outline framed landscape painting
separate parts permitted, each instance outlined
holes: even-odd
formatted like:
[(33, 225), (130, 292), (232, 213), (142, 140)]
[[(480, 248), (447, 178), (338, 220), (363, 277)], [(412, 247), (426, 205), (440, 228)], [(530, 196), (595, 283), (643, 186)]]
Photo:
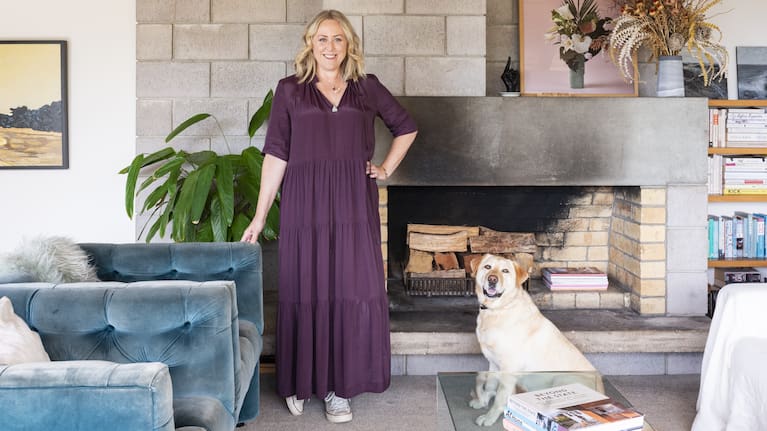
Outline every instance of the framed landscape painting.
[[(589, 52), (587, 58), (582, 58), (582, 68), (580, 74), (581, 84), (573, 84), (571, 59), (560, 58), (560, 44), (556, 43), (559, 39), (548, 34), (554, 26), (552, 11), (564, 5), (562, 0), (519, 0), (520, 26), (520, 69), (521, 89), (522, 95), (541, 96), (582, 96), (586, 97), (609, 96), (635, 96), (639, 93), (636, 78), (631, 84), (625, 81), (605, 50), (601, 49), (595, 54)], [(600, 18), (615, 18), (620, 12), (613, 0), (594, 0)]]
[(767, 47), (736, 47), (737, 79), (738, 99), (767, 99)]
[(67, 97), (67, 45), (65, 41), (0, 41), (0, 169), (37, 169), (68, 168)]
[[(728, 99), (728, 92), (727, 79), (725, 76), (720, 80), (711, 81), (708, 86), (705, 86), (700, 65), (697, 61), (683, 61), (683, 77), (684, 81), (685, 97), (706, 97), (712, 99)], [(719, 69), (719, 65), (714, 65), (714, 74), (718, 73)]]

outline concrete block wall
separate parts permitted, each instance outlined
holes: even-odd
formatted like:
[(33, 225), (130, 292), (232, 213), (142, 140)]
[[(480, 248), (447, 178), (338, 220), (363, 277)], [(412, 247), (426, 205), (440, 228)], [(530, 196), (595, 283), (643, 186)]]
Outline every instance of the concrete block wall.
[[(212, 111), (220, 120), (227, 136), (244, 136), (247, 118), (260, 104), (261, 99), (279, 79), (293, 72), (292, 61), (301, 44), (300, 39), (306, 22), (323, 8), (334, 8), (346, 12), (362, 39), (369, 72), (377, 74), (395, 95), (442, 96), (485, 96), (486, 18), (487, 3), (483, 0), (464, 1), (450, 0), (396, 0), (376, 1), (350, 0), (137, 0), (137, 113), (138, 119), (137, 134), (146, 147), (146, 138), (162, 137), (183, 120), (190, 106)], [(202, 126), (189, 131), (186, 135), (211, 136), (210, 127)], [(492, 1), (493, 11), (499, 7)]]

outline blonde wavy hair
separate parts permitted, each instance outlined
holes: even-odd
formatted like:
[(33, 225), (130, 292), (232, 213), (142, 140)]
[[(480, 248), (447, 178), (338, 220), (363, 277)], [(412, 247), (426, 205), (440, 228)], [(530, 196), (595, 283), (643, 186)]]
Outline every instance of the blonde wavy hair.
[(363, 56), (359, 37), (347, 17), (342, 13), (336, 10), (323, 10), (314, 17), (307, 25), (303, 37), (304, 46), (295, 58), (295, 65), (296, 75), (300, 83), (313, 79), (316, 73), (317, 64), (312, 52), (312, 40), (322, 22), (326, 20), (335, 20), (341, 27), (347, 42), (347, 49), (346, 56), (341, 65), (342, 76), (344, 80), (351, 79), (356, 82), (360, 77), (365, 77)]

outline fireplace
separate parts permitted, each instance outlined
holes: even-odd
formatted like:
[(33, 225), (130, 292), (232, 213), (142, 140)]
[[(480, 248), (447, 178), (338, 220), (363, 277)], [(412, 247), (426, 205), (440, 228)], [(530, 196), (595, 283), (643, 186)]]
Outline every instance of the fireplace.
[[(669, 314), (686, 307), (706, 314), (706, 252), (686, 258), (692, 266), (676, 269), (678, 258), (673, 255), (679, 231), (705, 240), (705, 204), (699, 214), (685, 214), (688, 225), (678, 226), (678, 197), (705, 199), (705, 100), (692, 99), (580, 98), (454, 98), (404, 97), (399, 99), (420, 125), (418, 139), (394, 176), (380, 187), (383, 249), (390, 286), (401, 282), (405, 255), (404, 229), (407, 223), (481, 225), (496, 230), (535, 233), (537, 247), (533, 277), (539, 278), (542, 266), (595, 266), (607, 272), (612, 286), (603, 296), (593, 292), (556, 295), (540, 292), (537, 303), (544, 308), (629, 308), (646, 315)], [(376, 160), (381, 160), (388, 149), (388, 131), (378, 125)], [(596, 125), (589, 115), (600, 111), (601, 119)], [(659, 120), (674, 117), (674, 123)], [(678, 291), (671, 292), (670, 281)], [(635, 117), (650, 118), (637, 122)]]

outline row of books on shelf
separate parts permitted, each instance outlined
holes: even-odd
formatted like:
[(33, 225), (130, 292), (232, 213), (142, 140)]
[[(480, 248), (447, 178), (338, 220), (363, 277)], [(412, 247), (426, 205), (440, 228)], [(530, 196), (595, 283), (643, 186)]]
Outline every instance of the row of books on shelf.
[(595, 430), (604, 431), (620, 431), (641, 430), (644, 426), (644, 415), (635, 409), (624, 405), (580, 383), (576, 383), (540, 390), (514, 394), (508, 397), (504, 413), (503, 425), (505, 429), (512, 431), (568, 431), (572, 430), (585, 431)]
[(767, 109), (763, 108), (709, 108), (709, 147), (750, 147), (767, 146)]
[(708, 258), (713, 259), (740, 258), (762, 258), (767, 257), (765, 230), (765, 224), (767, 220), (767, 214), (736, 211), (732, 216), (720, 215), (708, 215)]
[(714, 154), (709, 156), (708, 175), (708, 194), (724, 194), (728, 195), (745, 194), (767, 194), (767, 158), (759, 156), (725, 156)]
[(559, 290), (606, 290), (608, 286), (608, 281), (607, 274), (594, 267), (576, 267), (572, 268), (558, 267), (542, 268), (542, 278), (545, 285), (552, 291)]

